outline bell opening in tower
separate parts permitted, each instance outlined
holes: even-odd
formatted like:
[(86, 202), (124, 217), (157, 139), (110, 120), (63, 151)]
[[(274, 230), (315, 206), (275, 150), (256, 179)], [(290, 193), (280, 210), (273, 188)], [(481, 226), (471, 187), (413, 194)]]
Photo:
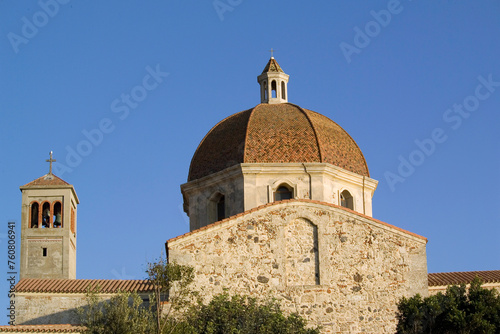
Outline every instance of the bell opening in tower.
[(54, 207), (53, 226), (54, 228), (58, 228), (62, 227), (62, 207), (61, 202), (55, 202)]
[(36, 202), (31, 203), (30, 228), (38, 228), (39, 214), (39, 204)]
[(275, 80), (273, 80), (272, 83), (272, 98), (277, 98), (277, 85)]
[(50, 203), (46, 202), (44, 202), (42, 208), (42, 228), (49, 228), (50, 226), (50, 220), (51, 216)]

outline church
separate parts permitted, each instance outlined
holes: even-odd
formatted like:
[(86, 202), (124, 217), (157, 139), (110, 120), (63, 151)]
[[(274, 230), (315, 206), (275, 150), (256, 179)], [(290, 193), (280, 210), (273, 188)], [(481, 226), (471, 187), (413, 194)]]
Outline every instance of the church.
[[(500, 288), (500, 271), (427, 274), (426, 237), (424, 237), (372, 217), (372, 198), (379, 182), (371, 178), (367, 163), (355, 140), (339, 125), (322, 114), (288, 102), (288, 76), (272, 56), (257, 79), (261, 104), (225, 118), (213, 127), (202, 140), (192, 158), (187, 181), (181, 188), (184, 210), (190, 219), (190, 232), (165, 241), (168, 261), (191, 266), (195, 269), (195, 280), (192, 286), (207, 301), (223, 291), (261, 298), (273, 297), (280, 301), (284, 311), (297, 313), (313, 325), (320, 325), (323, 333), (394, 333), (396, 326), (396, 304), (401, 297), (418, 294), (425, 296), (442, 291), (450, 284), (468, 283), (478, 274), (490, 288)], [(0, 333), (80, 333), (82, 329), (77, 322), (73, 310), (84, 302), (86, 288), (91, 284), (100, 284), (103, 296), (111, 296), (119, 291), (135, 291), (146, 298), (151, 289), (147, 280), (82, 280), (76, 278), (76, 241), (78, 196), (73, 186), (50, 172), (21, 187), (22, 197), (21, 258), (20, 279), (15, 288), (15, 326), (0, 326)]]

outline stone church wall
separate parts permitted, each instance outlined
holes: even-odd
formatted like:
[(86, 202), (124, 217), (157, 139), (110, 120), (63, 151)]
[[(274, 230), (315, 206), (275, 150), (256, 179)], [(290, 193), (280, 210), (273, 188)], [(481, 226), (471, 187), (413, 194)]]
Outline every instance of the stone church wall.
[(169, 260), (193, 266), (196, 274), (194, 286), (207, 301), (214, 295), (228, 289), (230, 293), (244, 294), (260, 298), (276, 297), (280, 300), (284, 310), (302, 315), (313, 325), (322, 325), (324, 333), (340, 332), (345, 333), (365, 332), (376, 333), (394, 333), (396, 323), (395, 314), (397, 301), (403, 296), (410, 296), (416, 293), (426, 296), (428, 292), (427, 282), (426, 239), (373, 219), (335, 206), (307, 200), (294, 200), (261, 207), (168, 241)]
[[(15, 299), (16, 313), (15, 321), (17, 325), (34, 325), (57, 324), (70, 324), (75, 325), (80, 324), (76, 311), (77, 308), (83, 306), (84, 308), (87, 304), (86, 294), (78, 293), (26, 293), (16, 293)], [(101, 301), (106, 301), (116, 294), (100, 294)], [(149, 299), (148, 293), (140, 293), (139, 295), (146, 303)]]
[(17, 293), (15, 298), (16, 312), (16, 324), (30, 325), (49, 324), (80, 324), (76, 315), (76, 308), (86, 303), (84, 294), (63, 294), (41, 293)]

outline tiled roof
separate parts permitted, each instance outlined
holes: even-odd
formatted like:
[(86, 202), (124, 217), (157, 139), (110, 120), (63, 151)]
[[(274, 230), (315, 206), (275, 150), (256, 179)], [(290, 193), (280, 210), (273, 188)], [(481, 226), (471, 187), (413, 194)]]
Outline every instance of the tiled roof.
[(86, 328), (82, 326), (78, 325), (64, 324), (54, 324), (52, 325), (27, 325), (5, 326), (0, 326), (0, 333), (15, 332), (38, 333), (78, 333), (83, 332)]
[(280, 104), (260, 104), (253, 108), (233, 115), (223, 120), (213, 127), (201, 142), (194, 155), (191, 163), (188, 181), (195, 180), (241, 163), (286, 163), (325, 162), (364, 176), (369, 176), (367, 164), (359, 147), (346, 131), (327, 117), (313, 111), (288, 103)]
[(500, 270), (493, 270), (489, 271), (481, 271), (459, 272), (433, 273), (428, 273), (428, 286), (438, 286), (453, 285), (466, 284), (471, 283), (477, 275), (484, 283), (500, 283)]
[(279, 72), (284, 73), (280, 66), (274, 58), (275, 57), (271, 57), (267, 64), (262, 73), (273, 72)]
[(17, 292), (55, 293), (86, 293), (88, 288), (93, 289), (99, 287), (100, 293), (117, 293), (118, 291), (129, 292), (149, 292), (153, 290), (152, 284), (147, 280), (110, 280), (100, 279), (96, 280), (84, 279), (30, 279), (24, 278), (17, 283), (15, 288)]
[(70, 185), (70, 184), (58, 177), (54, 175), (49, 173), (39, 178), (34, 180), (23, 186), (21, 187), (41, 186), (62, 185)]
[(382, 221), (373, 218), (350, 209), (337, 205), (320, 201), (307, 199), (289, 199), (291, 200), (286, 200), (268, 203), (254, 208), (230, 217), (224, 219), (208, 225), (202, 227), (179, 236), (167, 240), (167, 244), (174, 241), (194, 234), (200, 231), (206, 230), (218, 225), (223, 224), (229, 221), (249, 214), (263, 209), (269, 207), (282, 204), (287, 203), (293, 204), (298, 202), (318, 204), (340, 209), (370, 220), (391, 228), (413, 236), (426, 241), (427, 243), (427, 238), (400, 228)]

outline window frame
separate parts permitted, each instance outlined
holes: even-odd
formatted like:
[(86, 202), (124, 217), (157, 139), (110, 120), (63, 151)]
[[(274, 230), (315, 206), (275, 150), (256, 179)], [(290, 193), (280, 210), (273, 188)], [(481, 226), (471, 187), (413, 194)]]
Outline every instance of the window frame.
[[(284, 183), (280, 183), (273, 191), (273, 202), (277, 202), (279, 201), (293, 199), (295, 198), (294, 194), (294, 190), (296, 190), (288, 184), (283, 182)], [(281, 199), (283, 198), (277, 199), (277, 194), (281, 194), (282, 193), (289, 193), (290, 195), (290, 197), (289, 198)], [(287, 189), (287, 192), (279, 190), (283, 188)]]
[[(340, 192), (339, 199), (339, 205), (342, 207), (352, 210), (354, 210), (354, 197), (349, 190), (345, 189), (344, 189)], [(350, 195), (347, 198), (346, 194)], [(345, 202), (345, 206), (344, 204), (343, 202)]]

